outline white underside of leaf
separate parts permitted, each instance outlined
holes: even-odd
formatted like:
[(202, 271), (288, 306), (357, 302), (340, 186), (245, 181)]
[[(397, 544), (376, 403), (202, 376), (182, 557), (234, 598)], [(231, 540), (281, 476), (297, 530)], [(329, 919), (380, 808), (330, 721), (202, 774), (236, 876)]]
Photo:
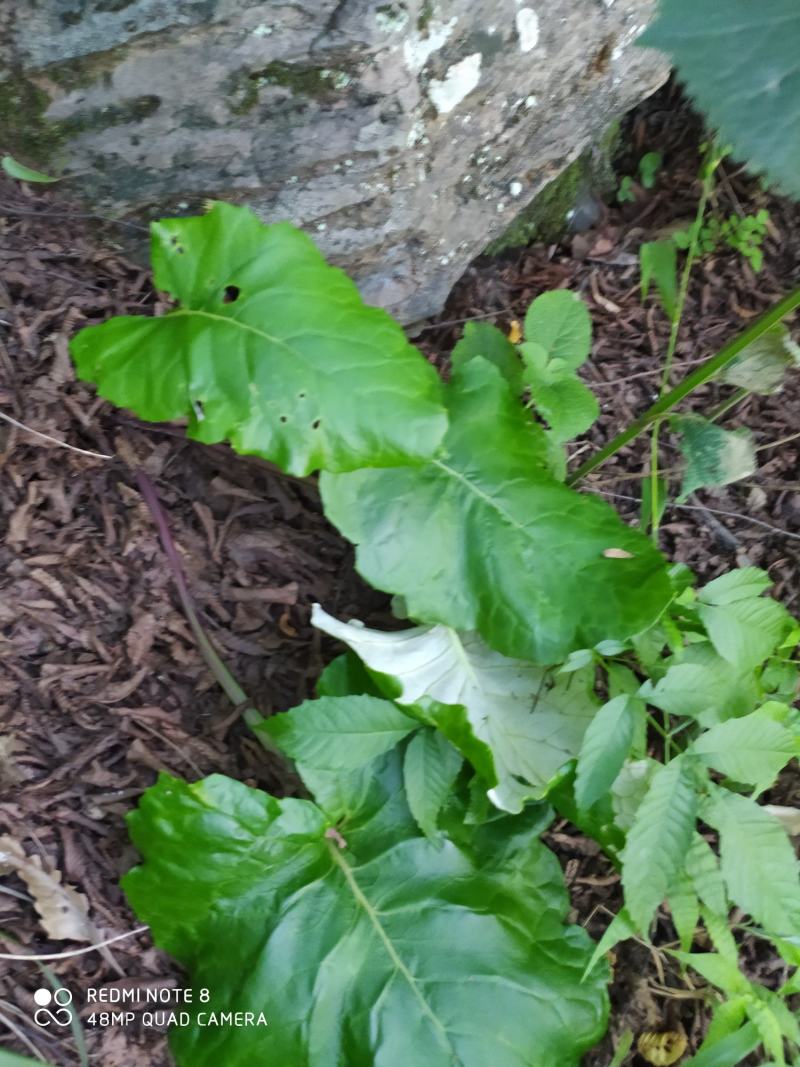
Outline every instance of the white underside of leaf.
[(501, 655), (488, 647), (477, 634), (459, 632), (442, 625), (419, 626), (400, 632), (383, 632), (369, 629), (356, 622), (344, 623), (327, 614), (319, 605), (313, 605), (312, 624), (347, 644), (370, 670), (393, 677), (402, 688), (397, 703), (411, 706), (426, 696), (443, 704), (464, 706), (475, 735), (492, 749), (499, 784), (487, 794), (496, 806), (511, 813), (520, 811), (525, 799), (540, 794), (565, 761), (577, 755), (586, 728), (598, 707), (587, 694), (583, 672), (552, 677), (548, 670)]

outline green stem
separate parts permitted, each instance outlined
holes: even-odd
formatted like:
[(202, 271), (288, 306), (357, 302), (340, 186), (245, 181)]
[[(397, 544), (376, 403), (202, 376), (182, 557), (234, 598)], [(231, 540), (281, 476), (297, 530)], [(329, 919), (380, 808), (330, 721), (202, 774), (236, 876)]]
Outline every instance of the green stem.
[[(251, 705), (248, 697), (217, 653), (197, 615), (185, 578), (182, 565), (162, 507), (150, 478), (142, 469), (136, 471), (137, 482), (145, 502), (157, 527), (162, 546), (168, 561), (183, 610), (205, 662), (220, 686), (234, 705), (243, 708), (243, 716), (248, 726), (253, 730), (262, 720), (260, 713)], [(259, 738), (263, 745), (265, 736), (259, 733)]]
[[(690, 229), (691, 237), (681, 277), (676, 308), (671, 318), (670, 335), (659, 390), (659, 399), (663, 396), (668, 385), (676, 350), (679, 332), (689, 288), (690, 277), (697, 256), (700, 232), (709, 199), (714, 188), (714, 175), (721, 158), (715, 155), (703, 166), (701, 195), (699, 199), (694, 224)], [(658, 468), (658, 443), (661, 421), (657, 420), (652, 429), (650, 460), (651, 500), (650, 514), (652, 539), (657, 545), (660, 520)]]
[(709, 382), (735, 359), (746, 348), (789, 314), (800, 306), (800, 287), (791, 292), (760, 318), (725, 346), (716, 354), (689, 374), (674, 388), (662, 396), (644, 413), (569, 476), (566, 484), (575, 485), (621, 449), (639, 436), (655, 422), (666, 415), (695, 390)]
[(750, 391), (744, 388), (740, 388), (729, 397), (720, 403), (708, 416), (709, 420), (713, 422), (720, 418), (738, 404), (750, 394)]

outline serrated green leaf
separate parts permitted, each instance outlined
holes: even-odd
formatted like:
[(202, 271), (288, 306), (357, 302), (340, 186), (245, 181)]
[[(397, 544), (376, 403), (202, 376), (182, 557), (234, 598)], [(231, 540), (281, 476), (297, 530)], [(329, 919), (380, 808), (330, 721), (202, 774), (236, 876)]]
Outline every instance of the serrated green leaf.
[(752, 800), (720, 788), (714, 788), (709, 800), (704, 804), (702, 818), (719, 832), (722, 873), (730, 899), (745, 912), (749, 914), (769, 933), (778, 936), (796, 936), (800, 931), (800, 882), (798, 862), (786, 832), (778, 821)]
[(710, 643), (704, 642), (687, 646), (679, 659), (672, 661), (664, 675), (655, 685), (649, 680), (642, 685), (638, 695), (651, 704), (673, 715), (694, 717), (704, 726), (746, 714), (754, 709), (759, 697), (753, 671), (735, 669), (717, 653)]
[(49, 176), (39, 171), (27, 167), (20, 163), (10, 155), (4, 155), (0, 161), (0, 166), (6, 174), (15, 179), (22, 181), (34, 183), (53, 183), (59, 181), (59, 178)]
[(714, 1006), (712, 1018), (708, 1026), (703, 1044), (704, 1049), (709, 1049), (723, 1038), (739, 1030), (746, 1019), (746, 1005), (749, 993), (725, 999)]
[(720, 606), (724, 606), (739, 601), (758, 597), (773, 584), (768, 574), (759, 567), (745, 567), (732, 570), (709, 582), (698, 591), (698, 599), (705, 603)]
[[(507, 811), (519, 812), (527, 798), (542, 796), (555, 773), (577, 753), (588, 723), (596, 712), (598, 702), (592, 692), (593, 672), (591, 668), (561, 676), (524, 661), (509, 659), (487, 647), (476, 634), (462, 634), (443, 626), (423, 626), (403, 631), (383, 632), (336, 620), (315, 606), (311, 617), (315, 626), (346, 643), (373, 672), (396, 679), (400, 705), (416, 705), (426, 696), (441, 707), (430, 719), (443, 729), (436, 717), (443, 707), (464, 707), (475, 739), (490, 750), (497, 783), (489, 793), (494, 804)], [(471, 757), (467, 746), (458, 745), (464, 756)], [(456, 733), (449, 733), (451, 742), (458, 744)]]
[(718, 914), (704, 906), (701, 910), (701, 915), (705, 924), (708, 934), (715, 949), (721, 956), (736, 966), (738, 959), (738, 947), (728, 924), (728, 916)]
[(644, 716), (644, 705), (628, 695), (620, 695), (613, 698), (601, 707), (589, 724), (583, 738), (577, 764), (575, 787), (575, 797), (579, 807), (588, 808), (609, 791), (620, 771), (631, 747), (637, 720)]
[(663, 307), (670, 320), (673, 320), (677, 310), (678, 290), (677, 281), (677, 248), (672, 239), (643, 243), (639, 249), (640, 267), (640, 279), (642, 300), (646, 299), (650, 291), (651, 285), (654, 281)]
[(684, 1067), (735, 1067), (760, 1044), (760, 1037), (757, 1028), (751, 1023), (747, 1023), (744, 1027), (731, 1034), (727, 1035), (709, 1047), (705, 1042), (698, 1053), (685, 1063)]
[(680, 435), (680, 447), (685, 463), (685, 469), (679, 502), (683, 501), (698, 488), (730, 484), (753, 473), (756, 468), (755, 450), (751, 433), (745, 428), (729, 431), (698, 415), (673, 416), (672, 423)]
[(489, 323), (466, 323), (463, 336), (456, 344), (451, 355), (452, 368), (456, 370), (474, 358), (481, 357), (495, 365), (517, 395), (521, 394), (523, 387), (522, 377), (523, 365), (516, 348), (501, 330)]
[(668, 51), (691, 95), (720, 132), (723, 143), (731, 143), (735, 157), (748, 161), (753, 169), (766, 171), (768, 177), (789, 193), (800, 198), (800, 111), (797, 107), (798, 90), (797, 55), (800, 48), (800, 9), (795, 0), (771, 0), (767, 6), (756, 6), (749, 0), (726, 0), (725, 4), (697, 3), (693, 0), (661, 0), (658, 17), (639, 39), (639, 43)]
[(594, 969), (604, 955), (610, 951), (620, 942), (637, 935), (638, 930), (625, 909), (623, 908), (612, 920), (600, 940), (597, 944), (587, 966), (584, 976), (585, 978)]
[(730, 995), (739, 995), (748, 993), (750, 989), (750, 982), (739, 969), (736, 962), (718, 953), (689, 953), (676, 951), (672, 954), (686, 966), (690, 966), (709, 982)]
[(688, 952), (691, 947), (700, 917), (700, 904), (692, 886), (692, 882), (684, 871), (679, 870), (674, 877), (667, 894), (669, 908), (682, 950)]
[(747, 600), (742, 599), (720, 606), (698, 603), (697, 612), (717, 652), (730, 663), (739, 669), (758, 666), (773, 653), (792, 624), (789, 614), (781, 604), (769, 598), (758, 597)]
[[(623, 640), (651, 624), (672, 596), (663, 560), (646, 537), (626, 526), (607, 505), (576, 493), (554, 480), (544, 469), (544, 434), (533, 426), (494, 367), (477, 357), (455, 373), (448, 390), (451, 421), (442, 456), (425, 467), (322, 476), (320, 484), (327, 515), (357, 547), (357, 569), (376, 588), (404, 595), (412, 618), (480, 632), (488, 644), (507, 655), (545, 663), (560, 662), (575, 647), (589, 647), (606, 638)], [(502, 439), (503, 448), (486, 449), (485, 441)], [(620, 549), (625, 555), (605, 554)], [(570, 551), (565, 551), (565, 529)]]
[(394, 747), (410, 733), (419, 728), (419, 722), (404, 713), (394, 703), (371, 696), (324, 697), (307, 701), (291, 710), (263, 720), (255, 729), (256, 734), (264, 733), (298, 764), (329, 771), (342, 771), (358, 769)]
[(400, 326), (381, 310), (365, 307), (353, 282), (341, 271), (329, 266), (308, 237), (285, 222), (266, 227), (247, 209), (219, 203), (202, 217), (165, 220), (152, 225), (152, 255), (156, 287), (173, 295), (181, 306), (162, 317), (119, 317), (81, 331), (70, 344), (80, 378), (95, 382), (101, 395), (151, 421), (189, 418), (189, 435), (210, 444), (227, 438), (238, 452), (262, 455), (296, 476), (320, 469), (339, 471), (420, 461), (433, 454), (447, 426), (436, 372), (408, 342)]
[(633, 824), (639, 807), (649, 788), (653, 775), (659, 766), (658, 762), (649, 758), (627, 761), (612, 785), (611, 792), (612, 806), (617, 824), (626, 833)]
[(728, 720), (710, 727), (693, 742), (691, 749), (704, 763), (735, 781), (763, 788), (771, 784), (779, 772), (792, 758), (800, 753), (800, 741), (792, 732), (768, 715), (756, 711), (746, 716)]
[(720, 916), (727, 916), (729, 910), (726, 893), (718, 858), (709, 844), (699, 833), (695, 833), (686, 858), (686, 870), (701, 901), (709, 910)]
[(463, 763), (463, 757), (441, 733), (431, 728), (421, 730), (411, 738), (404, 755), (404, 786), (409, 807), (419, 827), (427, 838), (438, 837), (437, 819)]
[(752, 1023), (756, 1026), (764, 1048), (772, 1058), (777, 1067), (785, 1067), (783, 1035), (777, 1018), (768, 1005), (756, 1000), (749, 1000), (746, 1007), (747, 1014)]
[[(367, 1067), (425, 1063), (425, 1067), (486, 1067), (576, 1067), (581, 1054), (603, 1034), (607, 1011), (605, 967), (580, 982), (592, 946), (583, 929), (563, 926), (568, 900), (557, 859), (532, 835), (525, 817), (474, 830), (471, 845), (446, 840), (440, 847), (419, 835), (403, 797), (399, 760), (395, 754), (382, 760), (366, 803), (340, 831), (344, 847), (331, 838), (327, 818), (310, 801), (276, 799), (219, 775), (191, 785), (163, 776), (130, 818), (131, 832), (145, 863), (127, 875), (123, 886), (138, 916), (150, 925), (156, 942), (188, 968), (192, 987), (211, 989), (211, 1003), (187, 1006), (192, 1020), (172, 1033), (172, 1048), (179, 1067), (242, 1067), (254, 1064)], [(202, 1027), (199, 1011), (263, 1011), (268, 1025)]]
[(638, 808), (633, 825), (628, 834), (623, 855), (622, 877), (626, 908), (640, 931), (646, 931), (658, 906), (666, 897), (668, 889), (678, 870), (682, 868), (695, 829), (698, 801), (695, 777), (686, 758), (678, 757), (660, 768), (654, 773), (648, 790)]
[(777, 323), (745, 348), (722, 372), (719, 380), (762, 395), (771, 395), (779, 392), (788, 369), (800, 366), (800, 349), (793, 340), (785, 323)]
[(586, 360), (591, 348), (591, 318), (585, 305), (578, 295), (567, 290), (558, 290), (543, 293), (532, 302), (525, 317), (524, 330), (526, 341), (542, 346), (549, 360), (561, 360), (567, 369), (574, 370)]

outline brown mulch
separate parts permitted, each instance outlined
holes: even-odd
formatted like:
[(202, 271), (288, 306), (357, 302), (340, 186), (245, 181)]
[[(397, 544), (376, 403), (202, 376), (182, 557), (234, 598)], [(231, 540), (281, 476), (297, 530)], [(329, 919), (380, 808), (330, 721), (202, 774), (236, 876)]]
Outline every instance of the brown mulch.
[[(108, 228), (102, 234), (60, 195), (1, 179), (0, 184), (0, 412), (47, 435), (113, 459), (81, 456), (0, 421), (0, 827), (85, 895), (98, 941), (136, 928), (117, 879), (136, 861), (123, 818), (161, 769), (191, 779), (218, 771), (280, 793), (282, 786), (276, 767), (248, 733), (204, 666), (176, 598), (154, 527), (136, 485), (133, 468), (147, 470), (164, 505), (201, 615), (231, 670), (264, 714), (290, 707), (308, 695), (331, 649), (309, 625), (310, 605), (317, 600), (335, 614), (386, 624), (387, 602), (353, 575), (351, 551), (323, 519), (313, 482), (288, 478), (261, 462), (186, 441), (177, 427), (146, 427), (97, 399), (92, 389), (74, 380), (66, 342), (80, 326), (118, 314), (151, 313), (158, 303), (146, 271), (125, 259)], [(656, 391), (667, 328), (656, 303), (639, 299), (638, 244), (693, 213), (696, 202), (697, 140), (684, 107), (668, 91), (642, 107), (631, 125), (632, 162), (649, 149), (665, 153), (665, 174), (632, 205), (604, 207), (596, 228), (555, 247), (536, 246), (471, 266), (442, 315), (417, 341), (441, 365), (468, 317), (508, 325), (544, 289), (567, 285), (581, 293), (592, 311), (596, 342), (585, 374), (603, 403), (601, 420), (573, 455), (583, 457), (646, 408)], [(687, 507), (669, 509), (662, 527), (662, 549), (708, 578), (739, 562), (767, 567), (782, 601), (800, 615), (800, 441), (770, 447), (799, 428), (800, 374), (777, 397), (747, 399), (724, 423), (751, 427), (762, 450), (758, 473), (733, 487), (696, 494)], [(764, 270), (757, 275), (735, 253), (714, 254), (695, 273), (676, 359), (675, 376), (706, 357), (799, 281), (800, 212), (727, 165), (718, 191), (720, 211), (769, 206), (772, 222)], [(686, 985), (663, 959), (634, 943), (617, 952), (612, 1033), (682, 1027), (696, 1040), (707, 1016), (702, 1000), (685, 997)], [(51, 964), (59, 979), (77, 992), (90, 986), (182, 983), (180, 972), (142, 933), (95, 952)], [(596, 847), (566, 824), (556, 823), (548, 838), (563, 862), (577, 918), (598, 937), (619, 902), (619, 881)], [(48, 983), (30, 964), (7, 961), (0, 971), (0, 1047), (31, 1054), (26, 1039), (59, 1067), (80, 1063), (73, 1039), (33, 1025), (31, 991)], [(90, 1059), (104, 1067), (166, 1067), (170, 1062), (163, 1034), (135, 1027), (85, 1030)], [(58, 952), (77, 943), (48, 940), (23, 883), (10, 875), (0, 887), (0, 926), (3, 952)], [(588, 480), (634, 520), (648, 445), (640, 439)], [(776, 961), (758, 945), (746, 946), (752, 974), (774, 985)], [(784, 775), (774, 801), (800, 804), (797, 775)], [(692, 402), (706, 412), (731, 391), (713, 384)], [(605, 1067), (612, 1047), (609, 1039), (586, 1063)], [(662, 466), (676, 467), (676, 451), (665, 433)]]

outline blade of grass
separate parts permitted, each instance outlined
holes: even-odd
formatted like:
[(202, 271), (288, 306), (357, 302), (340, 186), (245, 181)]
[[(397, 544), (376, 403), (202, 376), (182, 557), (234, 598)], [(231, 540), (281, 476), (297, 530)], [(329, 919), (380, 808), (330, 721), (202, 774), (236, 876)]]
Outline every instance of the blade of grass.
[(800, 287), (792, 291), (772, 308), (714, 355), (688, 375), (674, 388), (662, 396), (645, 412), (570, 475), (566, 484), (575, 485), (673, 409), (695, 390), (710, 381), (735, 359), (741, 351), (800, 306)]

